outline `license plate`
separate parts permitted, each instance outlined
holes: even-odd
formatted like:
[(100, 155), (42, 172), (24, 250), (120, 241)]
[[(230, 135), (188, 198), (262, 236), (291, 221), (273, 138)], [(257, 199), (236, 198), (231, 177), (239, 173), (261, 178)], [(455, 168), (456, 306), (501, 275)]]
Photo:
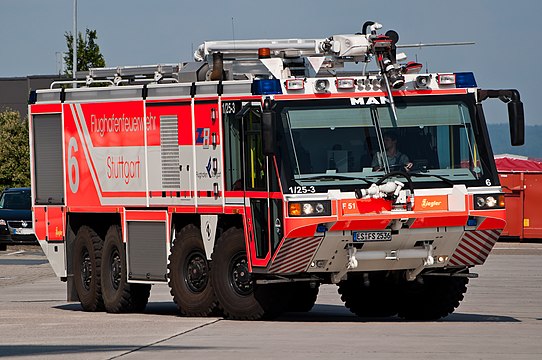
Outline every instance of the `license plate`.
[(384, 231), (367, 231), (353, 232), (353, 241), (355, 242), (359, 242), (382, 241), (391, 241), (391, 230), (386, 230)]
[(24, 235), (33, 234), (33, 229), (21, 228), (17, 228), (13, 229), (13, 234), (20, 235)]

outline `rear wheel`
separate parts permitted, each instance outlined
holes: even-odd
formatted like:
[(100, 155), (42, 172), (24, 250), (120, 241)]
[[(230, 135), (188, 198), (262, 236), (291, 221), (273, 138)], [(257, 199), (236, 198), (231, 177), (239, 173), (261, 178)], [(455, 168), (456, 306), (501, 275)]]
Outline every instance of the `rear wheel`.
[(210, 285), (210, 266), (206, 256), (200, 231), (196, 226), (191, 224), (186, 226), (176, 233), (175, 242), (173, 246), (169, 260), (168, 270), (169, 274), (169, 284), (173, 298), (178, 307), (181, 314), (189, 316), (208, 316), (214, 311), (217, 305), (216, 297), (212, 287)]
[(142, 312), (146, 307), (150, 293), (151, 285), (147, 284), (136, 284), (127, 282), (125, 246), (122, 241), (120, 227), (117, 225), (112, 225), (109, 229), (106, 235), (103, 250), (101, 282), (104, 304), (107, 311), (113, 313), (136, 312)]
[(411, 282), (406, 282), (402, 285), (401, 298), (399, 309), (399, 316), (407, 320), (435, 320), (446, 316), (450, 314), (457, 308), (464, 297), (469, 279), (465, 277), (458, 277), (426, 276)]
[(226, 318), (242, 320), (255, 320), (263, 318), (271, 318), (279, 315), (282, 311), (281, 289), (275, 285), (256, 285), (248, 269), (248, 265), (244, 239), (243, 230), (236, 228), (229, 228), (219, 239), (212, 257), (211, 282), (219, 303), (219, 307)]
[(73, 261), (74, 283), (75, 288), (82, 307), (84, 311), (100, 311), (104, 309), (101, 286), (100, 276), (101, 274), (102, 240), (93, 229), (87, 226), (82, 226), (78, 231), (75, 240), (73, 252)]
[(367, 279), (360, 276), (353, 276), (346, 280), (340, 282), (338, 291), (347, 308), (352, 312), (361, 317), (389, 317), (397, 314), (397, 285), (392, 279), (388, 279), (385, 273), (381, 272), (369, 273)]

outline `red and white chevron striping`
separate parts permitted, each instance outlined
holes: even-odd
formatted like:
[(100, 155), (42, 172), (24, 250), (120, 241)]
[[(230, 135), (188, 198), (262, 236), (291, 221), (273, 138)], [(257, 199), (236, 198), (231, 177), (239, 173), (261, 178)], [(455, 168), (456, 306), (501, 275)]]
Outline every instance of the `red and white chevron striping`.
[(480, 265), (484, 263), (493, 247), (497, 241), (502, 230), (484, 230), (482, 231), (466, 231), (449, 261), (449, 264), (454, 266), (471, 265)]
[(274, 273), (289, 273), (300, 272), (306, 270), (311, 259), (314, 255), (323, 238), (321, 237), (305, 237), (303, 238), (287, 238), (284, 242), (273, 262), (269, 270)]

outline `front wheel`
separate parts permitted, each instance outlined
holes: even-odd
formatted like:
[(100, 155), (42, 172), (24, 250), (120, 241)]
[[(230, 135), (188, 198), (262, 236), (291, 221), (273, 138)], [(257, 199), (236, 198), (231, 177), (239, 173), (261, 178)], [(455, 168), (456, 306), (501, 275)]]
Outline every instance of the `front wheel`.
[(313, 308), (316, 301), (319, 290), (319, 284), (312, 284), (308, 282), (299, 282), (301, 283), (287, 284), (284, 289), (287, 293), (285, 308), (285, 311), (292, 312), (309, 312)]
[(458, 277), (426, 276), (411, 282), (405, 282), (402, 287), (400, 307), (399, 308), (399, 317), (409, 320), (436, 320), (450, 314), (457, 308), (464, 297), (469, 279), (465, 277)]
[(338, 291), (347, 308), (352, 312), (361, 317), (390, 317), (397, 314), (398, 293), (397, 289), (397, 285), (392, 279), (388, 279), (384, 272), (374, 272), (366, 275), (366, 279), (361, 276), (352, 276), (346, 280), (340, 282)]
[(211, 283), (219, 302), (219, 306), (226, 318), (241, 320), (257, 320), (265, 317), (270, 318), (279, 315), (282, 311), (282, 302), (280, 298), (281, 293), (279, 287), (272, 285), (257, 285), (249, 271), (244, 239), (243, 229), (231, 228), (224, 232), (218, 241), (212, 256)]
[(150, 294), (151, 285), (147, 284), (132, 284), (127, 282), (125, 246), (122, 241), (120, 227), (117, 225), (112, 225), (108, 230), (105, 239), (103, 250), (103, 259), (101, 279), (101, 286), (103, 294), (103, 298), (106, 310), (111, 313), (142, 312), (146, 307)]

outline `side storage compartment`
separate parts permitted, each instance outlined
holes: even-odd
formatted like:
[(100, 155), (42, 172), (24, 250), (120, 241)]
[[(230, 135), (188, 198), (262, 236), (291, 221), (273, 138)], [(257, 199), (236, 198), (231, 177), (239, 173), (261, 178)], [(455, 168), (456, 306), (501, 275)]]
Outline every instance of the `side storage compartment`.
[(40, 114), (32, 116), (32, 137), (33, 147), (32, 151), (33, 159), (33, 173), (34, 177), (33, 181), (35, 205), (64, 205), (64, 178), (62, 148), (62, 118), (61, 114)]
[(36, 236), (54, 271), (57, 276), (63, 278), (67, 277), (66, 257), (65, 252), (64, 216), (62, 207), (65, 203), (65, 198), (63, 158), (63, 126), (61, 112), (52, 114), (35, 114), (31, 116), (31, 170), (32, 174), (33, 210), (34, 227)]
[(167, 212), (165, 211), (126, 211), (125, 216), (125, 222), (127, 250), (128, 276), (128, 281), (161, 282), (167, 282), (167, 266), (168, 246), (170, 235)]

